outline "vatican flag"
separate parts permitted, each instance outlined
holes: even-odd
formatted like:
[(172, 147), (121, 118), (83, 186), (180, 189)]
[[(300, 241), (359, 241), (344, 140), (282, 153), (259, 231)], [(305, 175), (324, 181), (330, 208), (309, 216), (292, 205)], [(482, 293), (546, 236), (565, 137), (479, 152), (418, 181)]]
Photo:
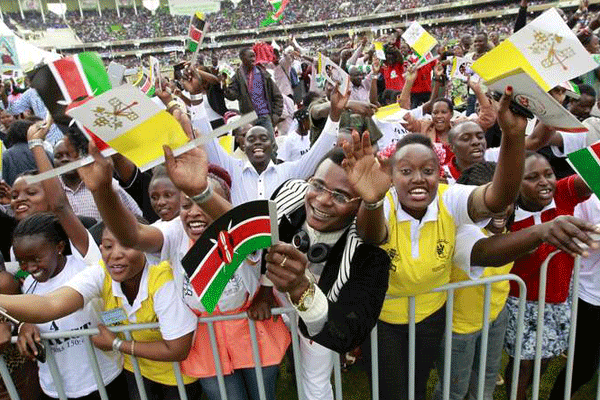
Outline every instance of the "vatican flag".
[(412, 49), (416, 52), (421, 56), (426, 54), (433, 49), (434, 46), (438, 43), (436, 39), (425, 30), (420, 24), (415, 21), (409, 27), (404, 33), (402, 37)]
[(480, 58), (472, 65), (472, 69), (487, 82), (508, 74), (516, 68), (520, 68), (530, 76), (540, 86), (547, 91), (564, 82), (581, 75), (597, 67), (593, 59), (564, 21), (554, 7), (545, 12)]

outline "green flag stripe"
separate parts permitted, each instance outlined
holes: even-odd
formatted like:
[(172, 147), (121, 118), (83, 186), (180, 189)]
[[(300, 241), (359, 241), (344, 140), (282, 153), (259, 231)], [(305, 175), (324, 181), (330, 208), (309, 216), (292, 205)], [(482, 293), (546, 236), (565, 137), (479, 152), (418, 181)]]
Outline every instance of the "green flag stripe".
[(586, 148), (569, 154), (568, 159), (570, 163), (577, 172), (584, 180), (596, 195), (600, 195), (600, 167), (597, 160), (592, 154), (590, 149)]
[(187, 47), (188, 51), (192, 52), (196, 51), (196, 50), (198, 46), (198, 42), (197, 42), (190, 40), (189, 39)]
[(230, 280), (234, 273), (247, 256), (257, 249), (269, 247), (271, 244), (271, 234), (265, 234), (263, 235), (255, 236), (246, 241), (238, 247), (233, 256), (233, 259), (231, 263), (220, 268), (216, 275), (203, 296), (202, 295), (201, 301), (208, 312), (212, 312), (215, 308), (228, 281)]
[(103, 63), (98, 54), (94, 52), (86, 52), (78, 54), (78, 55), (82, 68), (92, 90), (95, 91), (94, 96), (97, 96), (111, 89), (111, 84), (107, 73)]

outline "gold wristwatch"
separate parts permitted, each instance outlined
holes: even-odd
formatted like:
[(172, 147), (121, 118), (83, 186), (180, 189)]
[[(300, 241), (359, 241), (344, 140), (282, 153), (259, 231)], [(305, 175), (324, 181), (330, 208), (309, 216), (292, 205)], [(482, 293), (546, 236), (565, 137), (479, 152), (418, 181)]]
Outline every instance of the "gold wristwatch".
[(287, 292), (287, 297), (290, 302), (296, 309), (298, 311), (302, 312), (307, 311), (312, 304), (314, 300), (315, 294), (315, 285), (314, 280), (309, 278), (309, 285), (307, 289), (303, 292), (298, 302), (299, 303), (294, 303), (290, 296)]

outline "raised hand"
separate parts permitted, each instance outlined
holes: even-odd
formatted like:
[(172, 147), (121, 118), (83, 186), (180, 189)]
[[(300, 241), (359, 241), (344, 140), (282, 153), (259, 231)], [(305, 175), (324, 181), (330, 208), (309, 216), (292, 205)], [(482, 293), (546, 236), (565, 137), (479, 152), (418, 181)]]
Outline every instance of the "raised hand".
[(197, 147), (176, 157), (174, 156), (172, 151), (167, 145), (163, 146), (165, 158), (165, 163), (168, 175), (175, 186), (187, 195), (191, 197), (195, 196), (203, 192), (206, 188), (208, 184), (207, 176), (208, 174), (208, 160), (205, 151), (201, 148)]
[(90, 141), (88, 147), (89, 153), (94, 159), (93, 163), (78, 168), (78, 173), (84, 184), (92, 193), (100, 190), (108, 190), (112, 185), (113, 167), (111, 161), (103, 156), (95, 145), (93, 141)]
[(339, 90), (339, 83), (337, 83), (332, 91), (330, 101), (331, 105), (330, 112), (330, 116), (331, 120), (336, 122), (339, 121), (342, 113), (345, 109), (348, 103), (351, 92), (350, 88), (350, 84), (347, 85), (346, 93), (342, 94)]
[(513, 90), (511, 86), (507, 86), (503, 95), (498, 103), (497, 109), (498, 121), (503, 134), (514, 135), (524, 135), (527, 124), (527, 118), (523, 116), (513, 113), (509, 108)]
[(364, 201), (368, 203), (374, 203), (380, 200), (385, 196), (391, 185), (391, 174), (389, 168), (389, 161), (377, 158), (370, 142), (369, 132), (367, 130), (362, 136), (362, 141), (358, 132), (353, 131), (352, 135), (353, 143), (346, 142), (342, 145), (345, 154), (345, 158), (342, 163), (342, 167), (345, 169), (350, 183)]
[(29, 127), (27, 133), (27, 140), (39, 139), (44, 140), (52, 124), (52, 118), (48, 112), (47, 117), (45, 121), (40, 121), (36, 122)]

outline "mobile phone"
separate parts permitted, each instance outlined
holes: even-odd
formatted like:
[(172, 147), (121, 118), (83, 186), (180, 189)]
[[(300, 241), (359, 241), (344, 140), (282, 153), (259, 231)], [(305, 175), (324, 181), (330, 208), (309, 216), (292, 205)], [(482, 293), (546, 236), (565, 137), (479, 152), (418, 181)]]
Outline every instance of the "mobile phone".
[[(525, 117), (529, 119), (533, 119), (534, 117), (533, 113), (529, 110), (511, 99), (509, 106), (509, 109), (514, 113)], [(502, 96), (501, 92), (493, 91), (491, 93), (492, 98), (493, 98), (497, 101), (499, 101)]]
[(36, 342), (34, 342), (36, 347), (37, 353), (37, 354), (35, 357), (39, 362), (44, 363), (45, 363), (46, 359), (46, 350), (44, 345), (40, 343)]

